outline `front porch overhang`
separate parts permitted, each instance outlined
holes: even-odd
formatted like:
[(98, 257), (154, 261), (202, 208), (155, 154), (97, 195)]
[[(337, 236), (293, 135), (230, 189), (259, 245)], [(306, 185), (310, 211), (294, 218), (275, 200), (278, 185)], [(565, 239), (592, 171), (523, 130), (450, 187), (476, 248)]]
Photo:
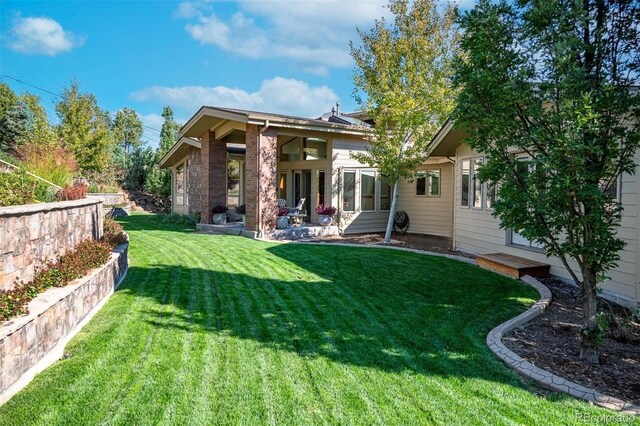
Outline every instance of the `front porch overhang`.
[(452, 119), (448, 119), (432, 140), (427, 149), (428, 157), (454, 157), (456, 149), (463, 143), (468, 134), (460, 129), (456, 128), (455, 123)]

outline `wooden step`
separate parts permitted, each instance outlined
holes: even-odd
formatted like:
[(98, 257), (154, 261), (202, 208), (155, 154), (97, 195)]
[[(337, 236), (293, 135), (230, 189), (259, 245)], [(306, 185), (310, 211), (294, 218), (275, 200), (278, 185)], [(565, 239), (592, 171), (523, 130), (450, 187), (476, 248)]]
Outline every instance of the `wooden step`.
[(535, 277), (543, 277), (549, 275), (550, 265), (543, 263), (520, 257), (504, 253), (489, 253), (491, 254), (477, 255), (476, 260), (480, 267), (510, 276), (519, 280), (522, 276), (529, 275)]

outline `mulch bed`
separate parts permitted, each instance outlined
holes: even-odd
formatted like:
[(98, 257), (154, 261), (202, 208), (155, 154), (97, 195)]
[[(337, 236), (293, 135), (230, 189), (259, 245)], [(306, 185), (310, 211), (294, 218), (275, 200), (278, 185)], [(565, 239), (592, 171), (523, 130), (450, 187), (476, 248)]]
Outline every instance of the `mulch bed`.
[[(429, 251), (466, 257), (471, 258), (476, 257), (462, 252), (451, 250), (451, 240), (447, 238), (420, 234), (405, 234), (394, 232), (389, 245), (395, 247), (400, 247), (412, 249)], [(363, 245), (383, 245), (384, 237), (384, 233), (366, 233), (362, 234), (352, 234), (339, 237), (327, 237), (319, 240), (323, 242), (334, 243), (362, 244)]]
[[(631, 316), (629, 311), (613, 303), (600, 299), (599, 308), (617, 320), (611, 321), (609, 331), (601, 348), (600, 365), (592, 365), (579, 359), (581, 318), (582, 311), (579, 287), (556, 279), (542, 279), (541, 281), (551, 290), (553, 298), (545, 313), (522, 327), (514, 330), (503, 338), (504, 345), (523, 358), (541, 368), (579, 384), (635, 404), (640, 406), (640, 324)], [(622, 330), (616, 325), (625, 320), (628, 327), (624, 336), (620, 336)]]

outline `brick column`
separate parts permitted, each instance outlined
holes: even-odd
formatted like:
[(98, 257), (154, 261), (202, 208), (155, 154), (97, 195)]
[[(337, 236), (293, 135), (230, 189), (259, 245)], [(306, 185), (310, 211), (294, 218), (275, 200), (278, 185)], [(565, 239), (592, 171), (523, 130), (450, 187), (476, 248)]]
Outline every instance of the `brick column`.
[(226, 142), (220, 140), (216, 140), (213, 132), (208, 131), (201, 137), (201, 154), (200, 163), (201, 185), (201, 200), (200, 204), (201, 212), (201, 223), (211, 223), (211, 209), (216, 205), (220, 204), (225, 205), (227, 197), (227, 161)]
[(260, 135), (258, 125), (247, 124), (246, 129), (245, 185), (244, 197), (246, 209), (246, 217), (245, 226), (247, 230), (258, 232), (261, 224), (263, 233), (269, 232), (275, 228), (277, 197), (277, 133), (275, 129), (269, 128)]

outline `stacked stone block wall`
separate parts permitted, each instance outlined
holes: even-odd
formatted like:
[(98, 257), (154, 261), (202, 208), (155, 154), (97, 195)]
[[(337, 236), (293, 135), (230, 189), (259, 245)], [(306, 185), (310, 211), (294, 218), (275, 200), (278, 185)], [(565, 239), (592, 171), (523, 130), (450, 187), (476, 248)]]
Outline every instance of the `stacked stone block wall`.
[(29, 304), (29, 314), (21, 316), (0, 324), (0, 405), (28, 383), (33, 376), (62, 356), (65, 344), (99, 308), (101, 303), (110, 296), (126, 274), (128, 267), (128, 243), (115, 248), (106, 265), (95, 269), (86, 276), (64, 287), (50, 289), (40, 295)]
[(55, 260), (88, 238), (100, 239), (103, 231), (103, 203), (98, 199), (88, 198), (82, 200), (7, 207), (0, 208), (0, 290), (12, 289), (17, 281), (27, 282), (33, 279), (35, 271), (48, 260)]

